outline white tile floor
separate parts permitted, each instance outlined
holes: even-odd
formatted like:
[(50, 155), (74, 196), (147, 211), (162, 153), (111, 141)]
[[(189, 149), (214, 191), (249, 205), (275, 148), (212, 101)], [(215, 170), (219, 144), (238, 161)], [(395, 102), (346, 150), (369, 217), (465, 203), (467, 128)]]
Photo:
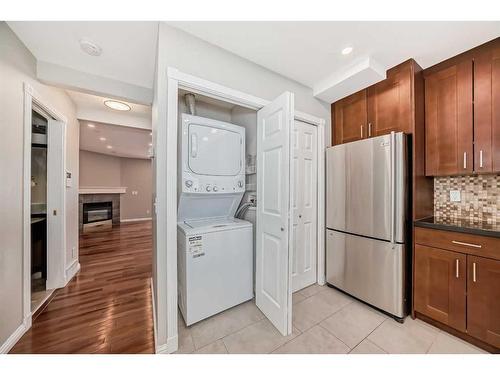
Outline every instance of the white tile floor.
[(361, 354), (396, 353), (454, 353), (458, 354), (477, 353), (485, 353), (484, 351), (419, 320), (412, 320), (409, 316), (403, 324), (336, 290), (325, 286), (313, 285), (293, 294), (293, 334), (286, 337), (282, 336), (262, 314), (251, 300), (187, 328), (179, 313), (179, 353), (212, 354), (239, 353), (342, 353)]

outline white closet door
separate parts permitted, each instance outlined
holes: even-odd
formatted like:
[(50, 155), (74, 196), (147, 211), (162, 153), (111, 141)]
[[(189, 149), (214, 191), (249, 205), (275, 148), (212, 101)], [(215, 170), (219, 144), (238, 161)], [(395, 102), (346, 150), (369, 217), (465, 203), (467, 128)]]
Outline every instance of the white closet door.
[(65, 255), (65, 235), (65, 139), (65, 127), (64, 123), (54, 120), (49, 120), (47, 135), (48, 139), (47, 152), (47, 204), (46, 208), (47, 214), (47, 277), (46, 288), (50, 289), (62, 287), (65, 283)]
[(293, 292), (304, 288), (316, 282), (317, 274), (316, 270), (317, 264), (317, 145), (317, 127), (300, 121), (295, 121), (293, 132), (293, 146), (294, 152), (293, 157), (294, 181), (293, 230), (294, 248), (292, 274), (292, 286)]
[(294, 110), (293, 93), (286, 92), (271, 103), (260, 110), (257, 115), (257, 191), (256, 258), (256, 305), (283, 335), (291, 334), (292, 329), (291, 286), (291, 262), (293, 250), (293, 243), (290, 239), (293, 230), (290, 224), (291, 198), (293, 191), (293, 171), (290, 167), (291, 157), (291, 131), (293, 127)]

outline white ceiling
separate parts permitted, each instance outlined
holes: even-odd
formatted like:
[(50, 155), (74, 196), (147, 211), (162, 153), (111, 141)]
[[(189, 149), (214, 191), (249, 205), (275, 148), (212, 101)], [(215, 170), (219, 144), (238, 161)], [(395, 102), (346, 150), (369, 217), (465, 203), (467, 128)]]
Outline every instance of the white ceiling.
[[(363, 59), (371, 58), (386, 69), (413, 57), (424, 69), (439, 62), (494, 38), (500, 36), (500, 22), (350, 22), (328, 21), (320, 22), (206, 22), (169, 22), (169, 24), (225, 49), (314, 89), (320, 87), (337, 75)], [(340, 51), (347, 46), (352, 46), (355, 50), (349, 55), (343, 56)]]
[[(43, 21), (33, 22), (12, 21), (7, 23), (38, 60), (74, 69), (80, 71), (148, 88), (153, 88), (154, 69), (155, 65), (158, 22), (95, 21), (47, 22)], [(102, 47), (102, 55), (98, 57), (91, 56), (83, 52), (78, 41), (83, 38), (87, 38)]]
[[(345, 85), (343, 94), (349, 90), (355, 91), (363, 83), (355, 79), (354, 67), (369, 61), (382, 69), (386, 69), (412, 57), (424, 68), (499, 36), (500, 32), (500, 22), (452, 22), (444, 21), (430, 22), (350, 21), (298, 22), (249, 22), (189, 21), (168, 23), (211, 43), (312, 88), (316, 96), (326, 98), (321, 95), (338, 85)], [(157, 22), (7, 22), (39, 61), (66, 67), (79, 71), (147, 88), (153, 87), (157, 30)], [(78, 41), (83, 37), (91, 39), (103, 48), (101, 57), (92, 57), (81, 51)], [(354, 47), (353, 53), (344, 57), (340, 52), (346, 46)], [(379, 76), (372, 79), (383, 79)]]
[[(151, 131), (129, 127), (98, 123), (99, 122), (80, 121), (80, 149), (114, 156), (134, 158), (149, 158), (149, 151), (151, 146), (149, 145), (152, 141)], [(96, 126), (93, 129), (87, 125), (90, 123)], [(100, 141), (100, 137), (106, 138), (106, 141)], [(107, 148), (108, 145), (112, 146), (112, 150)]]
[(77, 118), (80, 120), (86, 120), (112, 124), (117, 125), (121, 125), (146, 129), (151, 129), (151, 106), (122, 101), (131, 107), (131, 111), (120, 111), (114, 110), (104, 105), (104, 101), (110, 98), (69, 90), (66, 90), (77, 108)]

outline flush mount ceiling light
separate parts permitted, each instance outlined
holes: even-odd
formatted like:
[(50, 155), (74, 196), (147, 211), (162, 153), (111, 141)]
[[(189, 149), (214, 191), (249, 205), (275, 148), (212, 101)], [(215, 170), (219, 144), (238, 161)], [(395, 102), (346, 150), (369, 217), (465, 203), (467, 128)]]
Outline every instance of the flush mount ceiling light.
[(347, 55), (351, 53), (353, 51), (353, 47), (346, 47), (340, 52), (344, 55)]
[(102, 141), (106, 141), (106, 138), (104, 137), (100, 137), (99, 140)]
[(112, 109), (120, 111), (127, 111), (131, 110), (131, 108), (128, 104), (121, 102), (113, 100), (105, 100), (104, 103), (106, 106)]
[(90, 123), (86, 125), (90, 128), (95, 128), (95, 125)]
[(96, 57), (101, 55), (102, 53), (102, 48), (90, 40), (85, 38), (84, 38), (79, 41), (81, 49), (86, 53), (91, 56), (95, 56)]

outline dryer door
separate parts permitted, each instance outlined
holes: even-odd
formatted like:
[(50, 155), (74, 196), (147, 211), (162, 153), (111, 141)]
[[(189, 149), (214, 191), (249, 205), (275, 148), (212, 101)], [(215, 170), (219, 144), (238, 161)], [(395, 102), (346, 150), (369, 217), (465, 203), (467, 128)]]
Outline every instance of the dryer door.
[(192, 172), (202, 175), (223, 176), (234, 176), (240, 173), (242, 166), (242, 157), (241, 149), (243, 141), (241, 135), (235, 132), (225, 129), (195, 124), (189, 124), (188, 140), (189, 144), (188, 151), (188, 165)]

